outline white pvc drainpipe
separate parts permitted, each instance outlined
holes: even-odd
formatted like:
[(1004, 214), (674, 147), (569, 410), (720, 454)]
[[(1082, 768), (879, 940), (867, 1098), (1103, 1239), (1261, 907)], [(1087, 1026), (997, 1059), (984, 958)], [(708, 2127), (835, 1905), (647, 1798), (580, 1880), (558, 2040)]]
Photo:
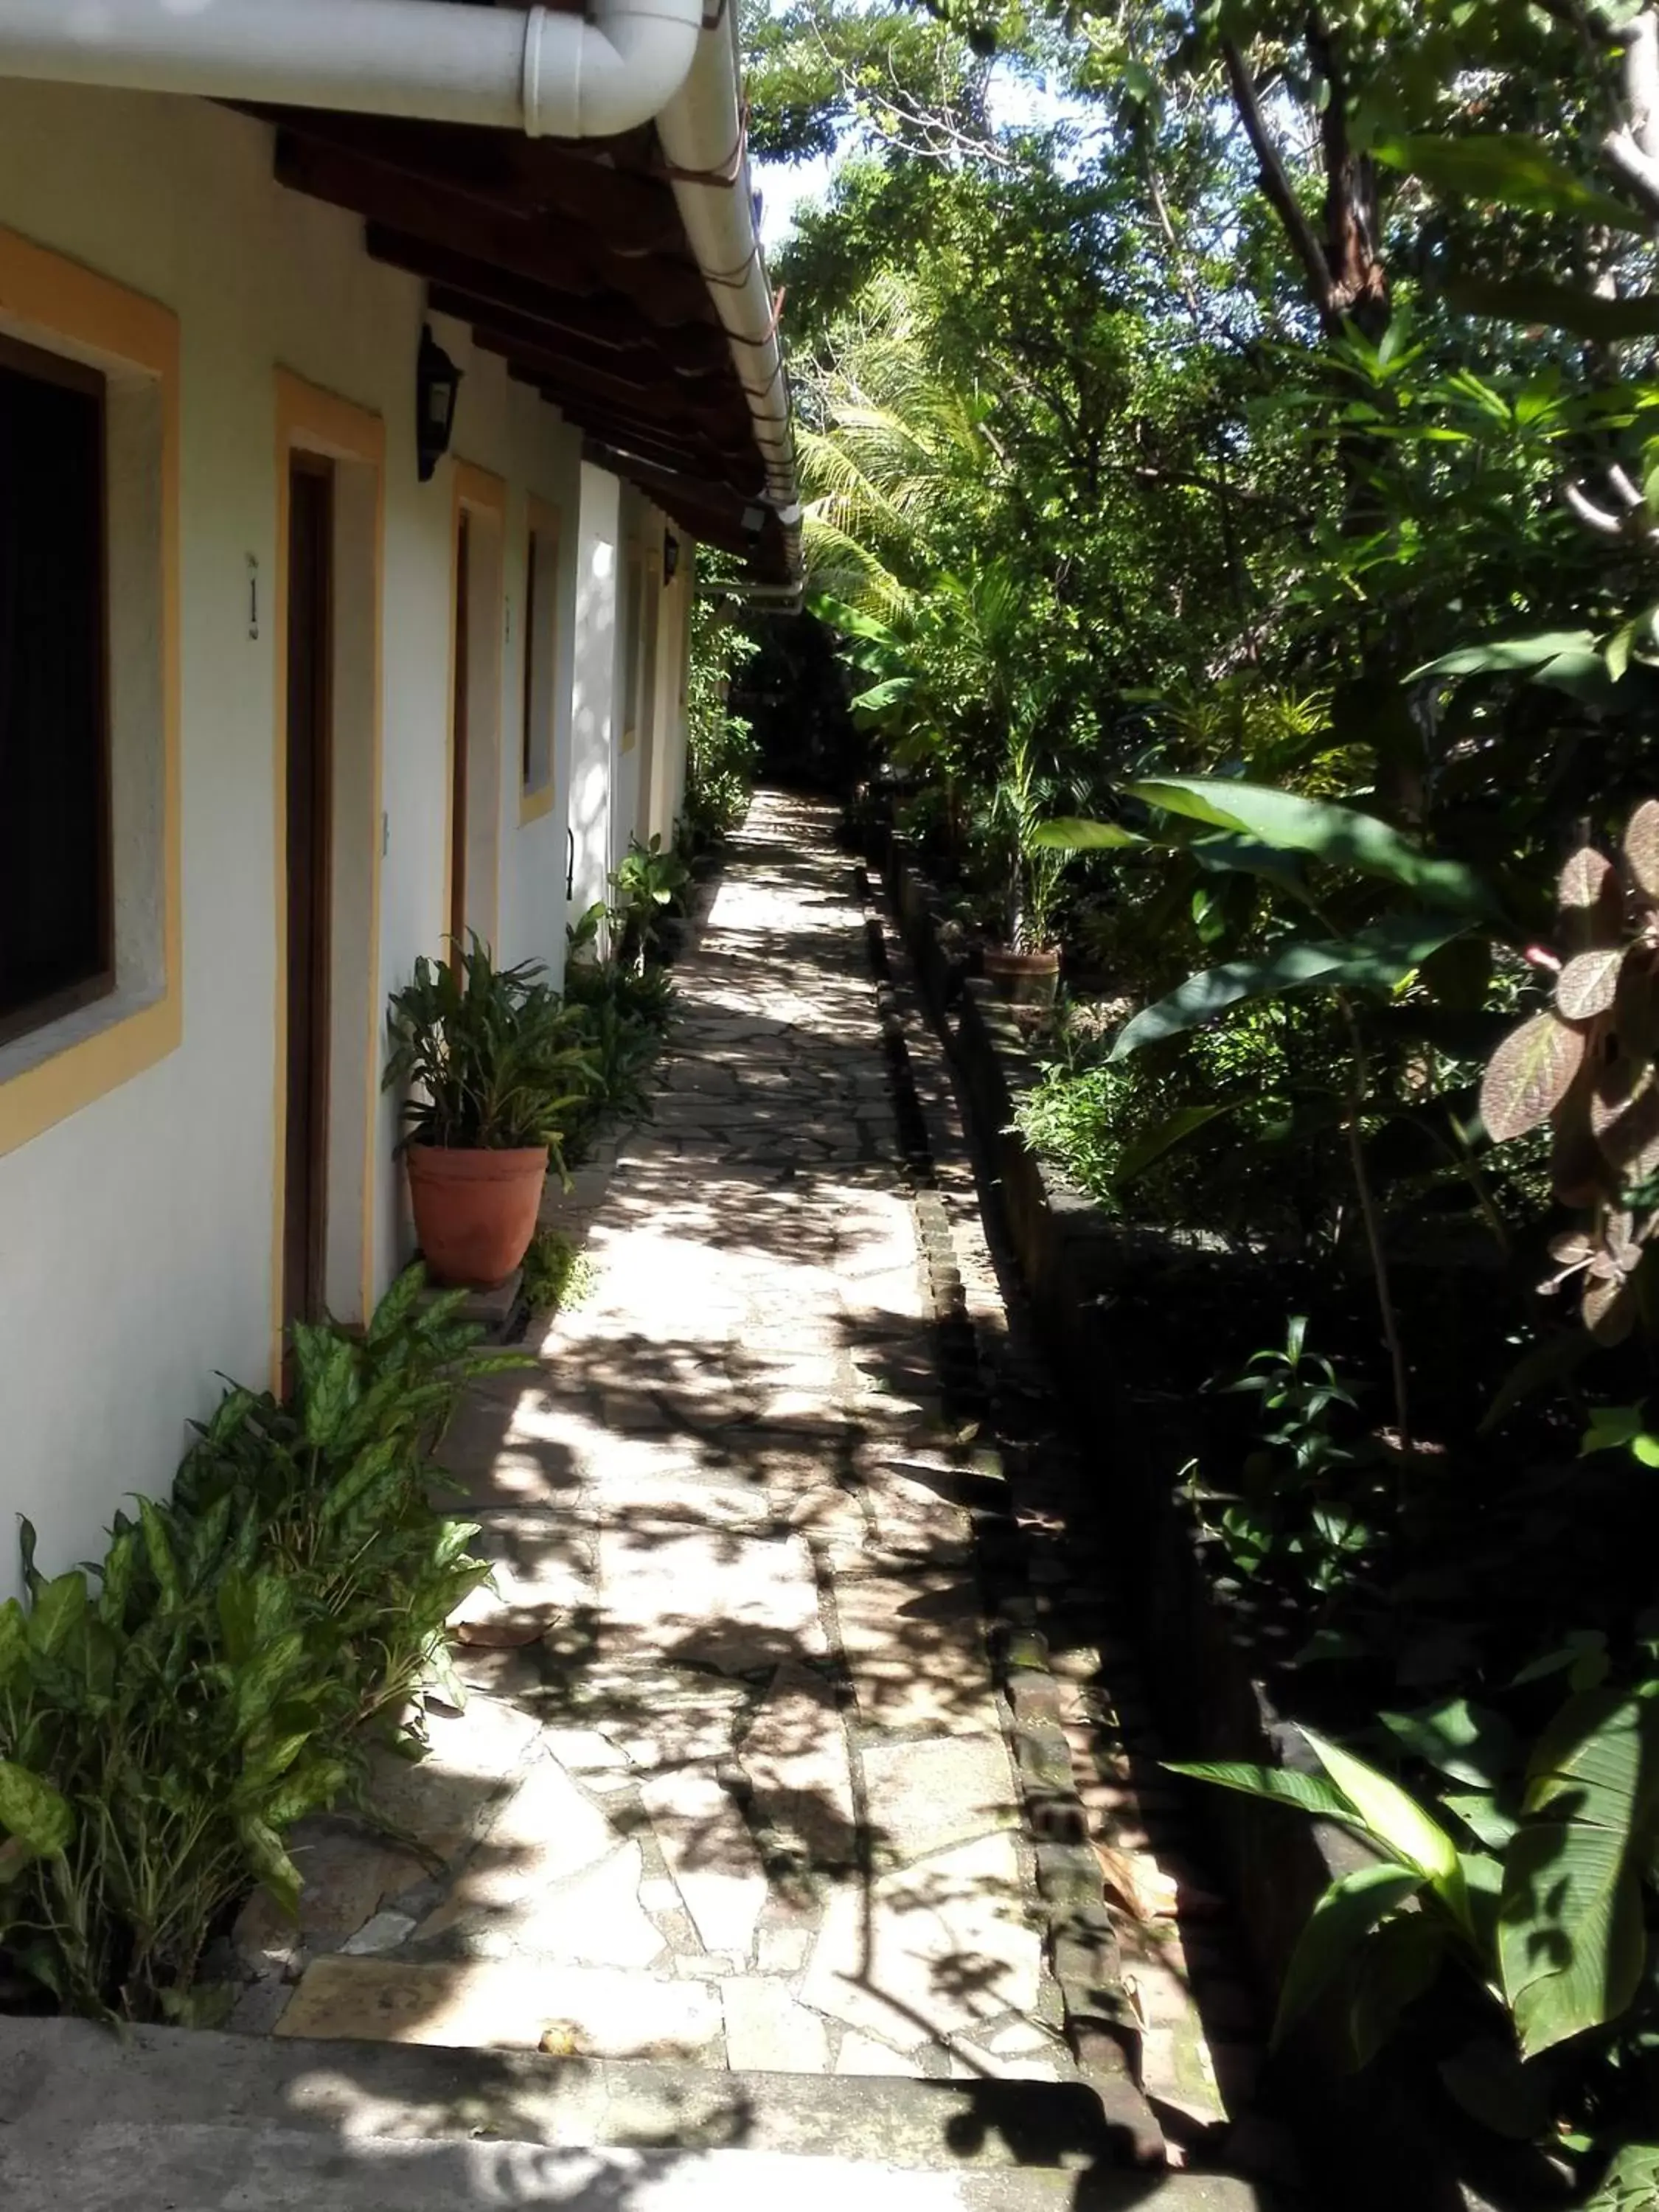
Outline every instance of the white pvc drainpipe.
[(592, 21), (537, 6), (526, 10), (458, 5), (453, 0), (0, 0), (0, 75), (520, 129), (532, 136), (592, 137), (623, 133), (653, 118), (685, 79), (702, 34), (702, 0), (598, 0)]
[(792, 543), (799, 524), (782, 353), (754, 221), (739, 94), (733, 0), (726, 0), (722, 21), (705, 30), (702, 0), (592, 0), (591, 19), (548, 9), (459, 5), (453, 0), (0, 0), (0, 76), (523, 130), (527, 135), (574, 138), (617, 135), (656, 120), (690, 242), (727, 335), (766, 468), (766, 498)]
[(787, 382), (775, 312), (756, 229), (739, 82), (733, 0), (727, 0), (723, 27), (702, 40), (684, 83), (656, 119), (686, 234), (725, 328), (766, 466), (766, 494), (788, 537), (798, 532), (799, 519)]

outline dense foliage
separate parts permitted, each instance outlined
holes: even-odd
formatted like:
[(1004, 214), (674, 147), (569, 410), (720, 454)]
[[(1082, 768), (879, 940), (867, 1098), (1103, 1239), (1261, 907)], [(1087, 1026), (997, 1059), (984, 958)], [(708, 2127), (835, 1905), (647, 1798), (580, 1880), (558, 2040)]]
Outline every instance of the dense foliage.
[[(814, 615), (839, 638), (899, 824), (972, 939), (1063, 949), (1066, 988), (1020, 1126), (1091, 1197), (1155, 1231), (1218, 1232), (1255, 1272), (1249, 1297), (1179, 1277), (1181, 1304), (1118, 1308), (1124, 1370), (1188, 1407), (1193, 1451), (1169, 1471), (1233, 1571), (1302, 1625), (1298, 1669), (1279, 1688), (1330, 1737), (1328, 1781), (1288, 1794), (1366, 1832), (1384, 1868), (1322, 1915), (1309, 1960), (1351, 1981), (1362, 2058), (1396, 2029), (1431, 2053), (1442, 2087), (1486, 2124), (1566, 2148), (1589, 2178), (1621, 2130), (1642, 2129), (1659, 2037), (1654, 1805), (1659, 1802), (1659, 1510), (1648, 1419), (1659, 1322), (1659, 819), (1651, 732), (1659, 701), (1659, 10), (1644, 0), (1090, 1), (1065, 9), (946, 0), (921, 11), (790, 0), (758, 32), (757, 143), (781, 155), (840, 149), (836, 180), (781, 258), (794, 331)], [(1612, 2167), (1607, 2202), (1646, 2168), (1635, 2148)]]
[(734, 623), (728, 611), (714, 597), (701, 594), (693, 600), (686, 708), (687, 761), (683, 823), (693, 849), (716, 843), (739, 824), (747, 808), (758, 763), (758, 750), (750, 722), (731, 708), (730, 696), (733, 676), (759, 650), (755, 638)]
[(399, 1278), (360, 1335), (325, 1325), (295, 1329), (292, 1388), (283, 1399), (232, 1388), (183, 1463), (168, 1500), (138, 1499), (135, 1516), (118, 1513), (102, 1565), (46, 1579), (34, 1570), (33, 1534), (24, 1528), (25, 1599), (0, 1607), (0, 1956), (74, 2012), (143, 2020), (201, 2016), (193, 1985), (204, 1944), (223, 1914), (257, 1881), (294, 1911), (301, 1881), (283, 1840), (299, 1818), (345, 1799), (367, 1807), (370, 1750), (381, 1742), (421, 1755), (416, 1692), (432, 1674), (448, 1680), (443, 1624), (488, 1570), (466, 1553), (475, 1528), (434, 1509), (433, 1455), (465, 1382), (520, 1358), (474, 1349), (479, 1331), (455, 1318), (465, 1291), (424, 1300), (418, 1267)]

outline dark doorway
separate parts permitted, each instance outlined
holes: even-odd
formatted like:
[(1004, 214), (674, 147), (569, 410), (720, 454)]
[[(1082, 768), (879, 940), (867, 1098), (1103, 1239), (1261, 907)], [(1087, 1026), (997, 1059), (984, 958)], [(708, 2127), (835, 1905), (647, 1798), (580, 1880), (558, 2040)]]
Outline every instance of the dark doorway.
[(470, 524), (464, 507), (459, 514), (455, 559), (455, 583), (451, 814), (450, 890), (448, 924), (452, 961), (458, 963), (465, 948), (467, 906), (468, 793), (470, 738), (468, 722), (469, 672)]
[(329, 463), (297, 455), (290, 461), (287, 629), (287, 1100), (284, 1200), (283, 1322), (319, 1317), (325, 1301), (330, 946), (332, 595), (333, 482)]

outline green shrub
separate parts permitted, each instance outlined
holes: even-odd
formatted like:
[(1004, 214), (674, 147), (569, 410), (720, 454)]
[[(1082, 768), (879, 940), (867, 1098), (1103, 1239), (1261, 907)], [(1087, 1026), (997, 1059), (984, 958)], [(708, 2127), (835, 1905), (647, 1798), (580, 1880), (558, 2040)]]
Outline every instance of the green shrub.
[(422, 1304), (419, 1268), (398, 1279), (360, 1340), (329, 1325), (295, 1329), (293, 1390), (282, 1400), (232, 1388), (185, 1458), (167, 1504), (139, 1499), (136, 1518), (118, 1513), (103, 1565), (46, 1580), (33, 1569), (33, 1532), (24, 1528), (25, 1597), (0, 1607), (0, 1948), (71, 2010), (99, 2017), (190, 2017), (198, 1960), (213, 1926), (256, 1881), (293, 1910), (301, 1884), (283, 1838), (301, 1816), (363, 1792), (369, 1748), (381, 1740), (419, 1755), (418, 1723), (404, 1715), (428, 1671), (447, 1672), (442, 1625), (489, 1570), (466, 1554), (473, 1526), (446, 1519), (431, 1504), (432, 1454), (466, 1381), (520, 1359), (474, 1350), (477, 1330), (455, 1319), (462, 1292)]
[(736, 628), (714, 600), (699, 596), (693, 602), (691, 654), (687, 686), (687, 757), (684, 818), (696, 844), (718, 842), (739, 824), (747, 810), (760, 763), (760, 748), (748, 720), (731, 712), (728, 702), (732, 674), (759, 650), (757, 641)]
[(574, 1043), (569, 1016), (536, 963), (499, 970), (477, 933), (455, 965), (418, 957), (410, 983), (391, 996), (388, 1020), (392, 1047), (382, 1087), (407, 1086), (405, 1142), (465, 1149), (513, 1149), (548, 1144), (557, 1156), (563, 1131), (590, 1085), (589, 1073)]
[(656, 945), (659, 920), (684, 893), (690, 878), (690, 868), (676, 850), (663, 848), (661, 836), (653, 834), (647, 844), (632, 837), (628, 854), (609, 879), (617, 900), (611, 910), (617, 964), (635, 973), (644, 969)]
[(531, 1308), (539, 1312), (554, 1312), (579, 1305), (590, 1293), (594, 1279), (594, 1269), (569, 1237), (550, 1229), (541, 1228), (537, 1232), (525, 1257), (522, 1291)]

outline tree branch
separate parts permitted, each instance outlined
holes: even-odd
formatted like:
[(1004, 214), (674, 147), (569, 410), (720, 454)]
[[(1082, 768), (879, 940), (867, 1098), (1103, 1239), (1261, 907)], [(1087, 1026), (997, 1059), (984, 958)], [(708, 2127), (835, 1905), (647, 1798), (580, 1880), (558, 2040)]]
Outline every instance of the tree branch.
[(1602, 143), (1602, 151), (1650, 216), (1659, 221), (1659, 160), (1645, 153), (1631, 130), (1622, 125), (1607, 135)]
[(1631, 133), (1644, 157), (1650, 161), (1659, 161), (1659, 18), (1650, 7), (1627, 27), (1624, 56), (1625, 97)]
[(1262, 190), (1274, 209), (1303, 266), (1322, 313), (1326, 313), (1332, 292), (1331, 273), (1322, 246), (1297, 198), (1277, 146), (1267, 127), (1251, 70), (1235, 40), (1223, 37), (1221, 52), (1238, 113), (1256, 157)]
[(1659, 220), (1659, 15), (1650, 5), (1620, 34), (1624, 53), (1623, 118), (1603, 139), (1601, 150), (1650, 216)]

